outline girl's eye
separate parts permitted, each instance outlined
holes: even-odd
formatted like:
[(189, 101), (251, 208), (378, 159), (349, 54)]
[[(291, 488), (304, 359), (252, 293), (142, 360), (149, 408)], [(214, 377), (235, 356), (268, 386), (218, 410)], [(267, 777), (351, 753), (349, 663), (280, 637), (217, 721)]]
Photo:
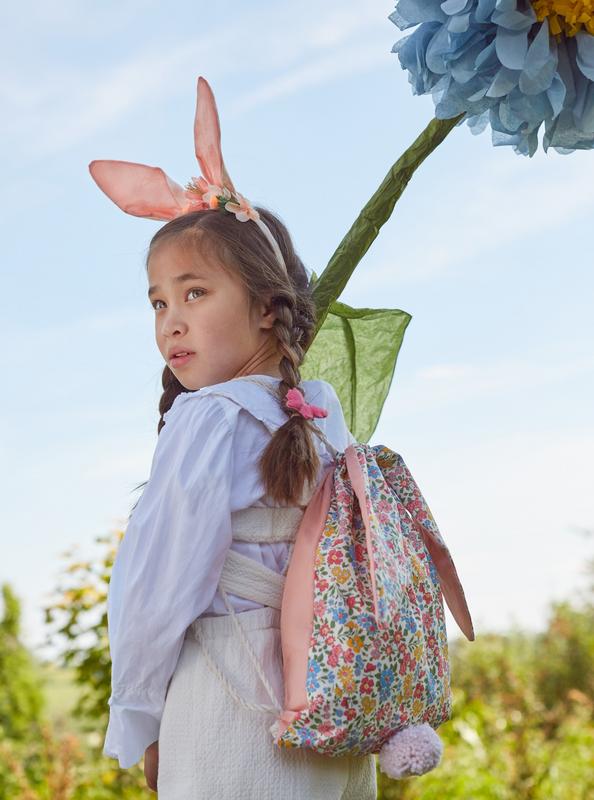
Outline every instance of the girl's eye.
[[(204, 291), (205, 290), (198, 288), (194, 288), (187, 291), (189, 296), (192, 292), (201, 292), (203, 295)], [(160, 300), (155, 300), (152, 304), (153, 308), (158, 311), (158, 307), (157, 304), (163, 302)]]

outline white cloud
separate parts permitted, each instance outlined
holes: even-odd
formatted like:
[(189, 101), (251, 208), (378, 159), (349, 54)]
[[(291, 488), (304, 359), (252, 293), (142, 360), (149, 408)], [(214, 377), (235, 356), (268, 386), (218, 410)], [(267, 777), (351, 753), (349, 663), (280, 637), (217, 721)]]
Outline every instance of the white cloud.
[(451, 363), (431, 365), (417, 370), (409, 379), (400, 383), (398, 389), (398, 407), (400, 415), (410, 409), (416, 411), (442, 407), (448, 403), (462, 399), (468, 403), (478, 398), (511, 392), (516, 395), (527, 390), (561, 382), (579, 376), (594, 376), (594, 355), (588, 355), (583, 357), (563, 358), (556, 362), (549, 360), (522, 358), (507, 358), (484, 363)]
[[(247, 63), (257, 72), (259, 65), (269, 73), (280, 75), (227, 105), (235, 115), (250, 107), (354, 71), (371, 69), (389, 59), (389, 48), (378, 42), (378, 34), (390, 43), (398, 32), (373, 6), (357, 3), (335, 2), (321, 6), (310, 1), (310, 14), (304, 6), (296, 16), (292, 7), (282, 5), (264, 15), (249, 11), (232, 25), (227, 21), (220, 28), (166, 47), (158, 47), (152, 40), (124, 62), (103, 66), (96, 72), (46, 65), (40, 82), (38, 68), (33, 73), (25, 67), (5, 71), (0, 87), (0, 97), (8, 111), (2, 135), (4, 150), (38, 158), (65, 150), (150, 102), (158, 107), (160, 97), (189, 91), (188, 74), (196, 81), (198, 65), (208, 65), (207, 78), (215, 84), (218, 77), (228, 74), (236, 75), (238, 64)], [(74, 8), (65, 3), (62, 16), (71, 17)], [(233, 53), (233, 59), (221, 58), (221, 53)], [(134, 26), (134, 15), (130, 14), (129, 24)], [(260, 35), (265, 22), (266, 36)]]
[[(193, 75), (194, 63), (214, 59), (219, 47), (228, 42), (230, 34), (214, 34), (190, 41), (173, 49), (165, 48), (159, 56), (150, 48), (123, 63), (104, 67), (99, 75), (86, 75), (72, 70), (46, 75), (41, 89), (32, 94), (22, 78), (18, 91), (28, 97), (28, 103), (19, 113), (8, 115), (12, 123), (3, 133), (14, 141), (8, 143), (25, 155), (37, 158), (69, 149), (88, 136), (131, 113), (140, 105), (157, 103), (160, 96), (177, 92), (175, 87), (181, 85), (177, 78), (181, 75)], [(4, 98), (12, 88), (5, 86), (0, 91)], [(43, 119), (43, 126), (39, 125), (39, 118)]]
[(105, 2), (98, 4), (81, 3), (77, 0), (53, 0), (43, 3), (38, 0), (22, 0), (17, 4), (5, 4), (3, 10), (4, 31), (9, 31), (14, 35), (26, 32), (31, 40), (38, 31), (47, 34), (58, 31), (61, 36), (75, 34), (83, 41), (102, 38), (116, 29), (134, 21), (139, 15), (153, 13), (151, 8), (158, 5), (158, 0), (118, 0), (117, 4), (113, 2)]
[(338, 78), (344, 78), (353, 73), (359, 74), (376, 68), (387, 62), (387, 55), (379, 49), (376, 42), (351, 44), (322, 57), (308, 61), (306, 65), (296, 67), (249, 92), (243, 94), (231, 107), (230, 116), (239, 114), (258, 106), (289, 95), (306, 88), (323, 84)]

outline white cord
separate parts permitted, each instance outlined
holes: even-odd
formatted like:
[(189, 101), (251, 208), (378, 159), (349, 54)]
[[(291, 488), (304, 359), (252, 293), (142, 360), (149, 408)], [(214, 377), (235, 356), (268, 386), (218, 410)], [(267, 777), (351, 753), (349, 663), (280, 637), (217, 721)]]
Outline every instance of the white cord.
[[(204, 643), (204, 639), (200, 636), (195, 628), (195, 636), (201, 643), (207, 663), (212, 670), (220, 679), (228, 693), (240, 704), (248, 709), (273, 713), (280, 715), (283, 709), (280, 705), (248, 640), (241, 625), (238, 621), (234, 610), (229, 602), (226, 591), (219, 585), (219, 590), (244, 645), (268, 694), (273, 702), (273, 707), (262, 704), (249, 703), (243, 699), (231, 685), (228, 680), (215, 663)], [(340, 451), (329, 441), (317, 424), (313, 423), (313, 430), (326, 444), (334, 460)], [(262, 386), (270, 393), (278, 399), (276, 393), (265, 383), (251, 376), (244, 377)], [(285, 570), (288, 566), (294, 543), (291, 542), (289, 552), (285, 564)], [(271, 433), (275, 432), (268, 424), (264, 423)]]
[(256, 670), (272, 701), (273, 706), (256, 703), (250, 703), (243, 699), (233, 687), (226, 677), (215, 663), (211, 654), (205, 646), (203, 637), (199, 637), (195, 628), (195, 633), (201, 644), (207, 662), (214, 673), (218, 676), (227, 692), (240, 704), (248, 709), (280, 715), (283, 709), (280, 705), (270, 684), (266, 677), (260, 664), (230, 603), (226, 591), (220, 586), (218, 587), (235, 626)]

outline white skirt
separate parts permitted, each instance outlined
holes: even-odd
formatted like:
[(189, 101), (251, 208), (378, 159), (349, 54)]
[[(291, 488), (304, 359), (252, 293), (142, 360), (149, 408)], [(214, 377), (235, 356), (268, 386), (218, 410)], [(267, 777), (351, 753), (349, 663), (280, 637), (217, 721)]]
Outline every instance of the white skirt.
[[(166, 696), (159, 736), (158, 800), (345, 800), (375, 800), (377, 793), (376, 760), (374, 755), (329, 757), (305, 748), (280, 748), (274, 744), (269, 728), (274, 721), (274, 714), (245, 709), (227, 693), (219, 677), (212, 672), (195, 637), (195, 628), (204, 639), (215, 662), (242, 697), (249, 701), (270, 705), (270, 699), (228, 615), (197, 618), (188, 630)], [(242, 626), (279, 700), (284, 697), (280, 640), (280, 610), (267, 606), (238, 613), (237, 620)]]

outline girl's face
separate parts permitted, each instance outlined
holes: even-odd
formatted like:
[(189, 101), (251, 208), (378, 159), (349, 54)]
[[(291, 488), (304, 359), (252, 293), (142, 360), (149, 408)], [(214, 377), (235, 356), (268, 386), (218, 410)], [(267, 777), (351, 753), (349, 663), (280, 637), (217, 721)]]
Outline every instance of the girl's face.
[[(275, 315), (270, 306), (259, 302), (249, 316), (247, 291), (238, 277), (223, 268), (211, 258), (207, 261), (191, 246), (171, 240), (158, 243), (150, 256), (148, 264), (149, 300), (154, 309), (156, 343), (163, 357), (176, 377), (187, 390), (194, 390), (231, 379), (270, 337)], [(257, 367), (261, 373), (280, 375), (278, 368), (279, 355)], [(174, 350), (187, 351), (190, 355), (182, 359), (171, 358)]]

